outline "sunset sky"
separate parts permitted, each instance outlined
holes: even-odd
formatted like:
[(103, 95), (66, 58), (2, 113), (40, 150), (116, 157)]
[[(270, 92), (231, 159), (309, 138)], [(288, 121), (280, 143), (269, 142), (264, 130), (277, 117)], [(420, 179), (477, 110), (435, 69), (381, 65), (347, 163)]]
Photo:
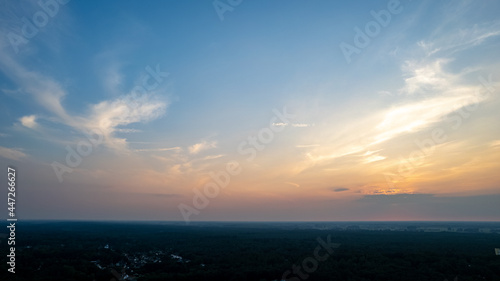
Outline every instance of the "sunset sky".
[[(19, 219), (139, 220), (185, 220), (201, 220), (272, 221), (419, 220), (500, 220), (500, 29), (500, 1), (233, 1), (68, 1), (43, 0), (39, 1), (1, 1), (0, 10), (0, 181), (5, 185), (8, 165), (17, 168), (17, 211)], [(212, 175), (229, 174), (227, 187), (222, 186)], [(0, 200), (7, 202), (5, 187)]]

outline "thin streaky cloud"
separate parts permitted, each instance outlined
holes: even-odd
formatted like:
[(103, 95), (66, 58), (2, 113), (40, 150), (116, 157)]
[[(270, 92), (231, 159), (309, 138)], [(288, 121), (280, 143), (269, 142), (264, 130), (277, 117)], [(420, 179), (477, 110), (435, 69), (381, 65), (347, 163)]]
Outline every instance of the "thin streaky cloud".
[(18, 161), (22, 159), (27, 157), (27, 155), (19, 149), (17, 148), (9, 148), (0, 146), (0, 157)]
[(190, 154), (197, 154), (205, 150), (212, 149), (217, 147), (217, 142), (215, 141), (203, 141), (199, 143), (197, 143), (189, 147), (188, 150)]
[(307, 145), (296, 145), (297, 148), (302, 148), (317, 147), (321, 145), (317, 144), (309, 144)]
[(170, 147), (168, 148), (159, 148), (141, 149), (136, 149), (133, 151), (142, 152), (150, 152), (167, 151), (179, 151), (183, 149), (180, 147)]
[(339, 187), (333, 187), (329, 189), (335, 192), (341, 192), (350, 190), (349, 188)]
[(300, 188), (300, 184), (292, 182), (285, 182), (285, 184), (291, 185), (298, 188), (299, 186)]

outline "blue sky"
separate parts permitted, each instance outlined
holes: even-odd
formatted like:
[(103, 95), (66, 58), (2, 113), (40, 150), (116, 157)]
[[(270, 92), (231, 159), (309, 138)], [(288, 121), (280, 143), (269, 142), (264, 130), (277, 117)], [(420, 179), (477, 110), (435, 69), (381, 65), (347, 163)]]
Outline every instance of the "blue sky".
[[(500, 208), (491, 200), (500, 198), (497, 173), (500, 150), (499, 81), (500, 3), (493, 1), (312, 1), (88, 1), (48, 1), (42, 6), (36, 1), (3, 1), (0, 11), (0, 160), (4, 168), (11, 164), (19, 169), (20, 217), (38, 219), (185, 219), (180, 206), (190, 206), (199, 211), (189, 217), (195, 220), (499, 220)], [(210, 174), (224, 169), (230, 161), (238, 161), (243, 172), (231, 177), (231, 183), (213, 197), (207, 207), (197, 208), (194, 199), (213, 179)], [(357, 30), (373, 33), (365, 47), (356, 44)], [(92, 144), (85, 133), (98, 131), (103, 140)], [(69, 150), (82, 158), (73, 166), (68, 163)], [(275, 118), (277, 112), (293, 114), (288, 123)], [(352, 46), (358, 50), (347, 56), (341, 44)], [(255, 135), (261, 144), (253, 148), (248, 140)], [(90, 144), (91, 152), (77, 151), (80, 145)], [(273, 131), (271, 139), (262, 143), (263, 133)], [(256, 152), (252, 160), (241, 150)], [(381, 15), (385, 22), (377, 21), (373, 14)]]

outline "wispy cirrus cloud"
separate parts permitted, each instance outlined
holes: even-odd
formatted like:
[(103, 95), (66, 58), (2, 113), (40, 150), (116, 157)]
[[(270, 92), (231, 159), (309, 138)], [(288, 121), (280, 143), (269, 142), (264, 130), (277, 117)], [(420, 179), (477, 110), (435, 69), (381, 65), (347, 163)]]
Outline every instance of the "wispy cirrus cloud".
[(14, 148), (9, 148), (0, 146), (0, 157), (18, 161), (19, 160), (23, 158), (25, 158), (28, 156), (23, 152), (20, 150), (22, 149)]
[(301, 187), (300, 186), (300, 184), (292, 182), (285, 182), (285, 184), (291, 185), (297, 188)]
[(141, 130), (135, 129), (121, 128), (119, 128), (115, 130), (116, 132), (123, 133), (137, 133), (141, 132)]
[(456, 28), (456, 32), (449, 32), (449, 30), (437, 28), (433, 35), (428, 40), (422, 40), (417, 43), (420, 48), (424, 51), (427, 57), (435, 55), (446, 56), (452, 55), (457, 52), (472, 48), (484, 43), (487, 40), (500, 35), (500, 21), (495, 21), (482, 23), (460, 28), (461, 27)]
[(283, 127), (290, 126), (298, 128), (302, 128), (314, 126), (314, 124), (304, 123), (290, 123), (276, 122), (272, 124), (272, 125), (276, 127)]
[[(363, 153), (376, 149), (383, 148), (387, 142), (404, 135), (417, 133), (444, 120), (446, 116), (464, 107), (484, 102), (488, 96), (479, 94), (485, 91), (484, 86), (477, 80), (469, 81), (466, 76), (473, 70), (469, 69), (457, 72), (451, 72), (448, 66), (455, 58), (448, 56), (438, 56), (439, 52), (435, 51), (431, 57), (430, 52), (424, 52), (425, 56), (418, 56), (404, 61), (401, 67), (404, 85), (399, 89), (399, 94), (392, 106), (372, 113), (366, 117), (364, 122), (352, 126), (333, 137), (334, 141), (316, 147), (296, 146), (306, 149), (305, 155), (310, 164), (304, 167), (309, 167), (326, 162), (331, 162), (336, 159), (349, 157), (353, 163), (366, 164), (385, 160), (388, 156), (378, 154), (368, 155)], [(495, 30), (477, 27), (469, 30), (461, 30), (463, 36), (458, 37), (451, 43), (439, 40), (426, 42), (420, 41), (416, 45), (426, 51), (432, 48), (454, 50), (472, 48), (481, 44), (487, 39), (500, 34)]]
[(135, 151), (140, 152), (151, 152), (168, 151), (182, 151), (182, 148), (180, 147), (168, 147), (166, 148), (155, 148), (139, 149), (135, 149)]
[(217, 142), (215, 141), (205, 141), (205, 140), (201, 142), (193, 145), (188, 148), (189, 153), (192, 154), (197, 154), (202, 151), (214, 148), (218, 147), (217, 146)]
[(106, 144), (111, 147), (118, 150), (127, 150), (126, 139), (116, 137), (114, 133), (124, 129), (117, 128), (121, 126), (126, 126), (133, 123), (150, 121), (159, 117), (164, 114), (167, 104), (163, 102), (153, 101), (149, 96), (143, 97), (141, 102), (136, 106), (132, 106), (131, 102), (132, 98), (128, 95), (111, 101), (104, 101), (92, 106), (91, 109), (90, 116), (82, 119), (83, 123), (82, 125), (88, 129), (97, 129), (103, 134)]
[(19, 86), (21, 94), (28, 94), (43, 108), (57, 117), (59, 121), (68, 124), (75, 125), (75, 120), (67, 113), (62, 104), (62, 101), (66, 94), (60, 84), (51, 78), (33, 71), (27, 69), (11, 57), (10, 57), (4, 52), (0, 52), (0, 70)]
[(490, 144), (491, 147), (500, 147), (500, 140), (495, 140), (497, 141), (492, 141)]
[(408, 77), (409, 78), (405, 78), (405, 86), (399, 92), (403, 94), (424, 94), (433, 91), (446, 91), (447, 88), (456, 81), (458, 77), (446, 72), (442, 69), (444, 65), (450, 61), (446, 59), (438, 59), (434, 61), (426, 62), (406, 61), (402, 68)]
[(121, 72), (120, 71), (120, 67), (118, 63), (112, 63), (107, 67), (105, 71), (103, 71), (103, 78), (104, 76), (103, 82), (102, 82), (105, 89), (110, 93), (114, 94), (118, 94), (119, 92), (119, 86), (121, 86), (123, 82), (124, 78)]
[[(414, 133), (424, 130), (424, 129), (441, 121), (449, 114), (462, 107), (478, 103), (484, 101), (484, 96), (478, 96), (477, 92), (481, 90), (482, 85), (462, 85), (458, 84), (446, 89), (445, 93), (439, 94), (435, 93), (435, 97), (414, 101), (399, 104), (388, 109), (376, 113), (366, 118), (365, 127), (354, 127), (346, 131), (341, 135), (336, 137), (336, 142), (318, 147), (310, 147), (307, 153), (308, 159), (316, 163), (319, 161), (330, 161), (334, 159), (357, 154), (361, 155), (377, 147), (382, 144), (405, 134)], [(369, 163), (385, 159), (385, 157), (380, 155), (365, 155), (363, 162)], [(353, 135), (360, 135), (355, 140), (351, 140)]]
[(382, 120), (375, 128), (371, 144), (377, 144), (394, 138), (402, 134), (415, 132), (441, 120), (445, 116), (459, 108), (484, 101), (484, 97), (475, 94), (482, 89), (480, 84), (473, 86), (457, 86), (447, 90), (454, 91), (455, 95), (445, 96), (440, 96), (391, 108), (385, 112)]
[[(33, 100), (51, 115), (47, 120), (66, 125), (84, 133), (91, 129), (97, 129), (104, 135), (104, 143), (110, 148), (123, 151), (128, 149), (126, 139), (116, 137), (115, 133), (119, 132), (124, 133), (138, 132), (136, 129), (122, 128), (130, 124), (141, 122), (147, 122), (160, 117), (165, 113), (168, 103), (158, 99), (154, 93), (138, 96), (131, 93), (112, 100), (106, 100), (90, 106), (88, 114), (79, 116), (68, 113), (62, 102), (67, 95), (67, 93), (60, 83), (48, 76), (29, 70), (13, 58), (6, 55), (5, 52), (0, 52), (0, 69), (5, 74), (21, 88), (18, 94), (26, 94), (31, 96)], [(33, 114), (19, 118), (22, 125), (29, 128), (33, 128), (38, 125), (36, 122), (37, 116)]]
[(203, 158), (203, 160), (209, 160), (218, 159), (223, 157), (226, 155), (220, 154), (216, 155), (209, 155)]

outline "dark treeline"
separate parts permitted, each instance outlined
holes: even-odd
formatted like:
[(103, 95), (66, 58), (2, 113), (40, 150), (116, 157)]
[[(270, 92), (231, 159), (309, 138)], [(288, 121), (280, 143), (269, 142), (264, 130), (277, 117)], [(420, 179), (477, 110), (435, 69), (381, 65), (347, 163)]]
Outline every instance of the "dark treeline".
[[(288, 276), (291, 280), (451, 280), (500, 280), (500, 256), (495, 256), (494, 247), (500, 247), (500, 234), (493, 233), (421, 232), (417, 231), (304, 229), (291, 227), (285, 228), (270, 224), (265, 226), (254, 224), (215, 224), (189, 225), (161, 223), (32, 222), (19, 222), (16, 231), (16, 274), (7, 273), (6, 254), (1, 257), (4, 269), (0, 275), (0, 280), (83, 280), (109, 281), (114, 280), (137, 280), (141, 281), (162, 280), (280, 280), (287, 270), (292, 271)], [(326, 242), (329, 235), (332, 242), (341, 244), (325, 261), (316, 261), (317, 268), (308, 272), (301, 268), (305, 260), (314, 258), (314, 251), (319, 246), (318, 237)], [(301, 274), (293, 273), (294, 265), (298, 266)]]

